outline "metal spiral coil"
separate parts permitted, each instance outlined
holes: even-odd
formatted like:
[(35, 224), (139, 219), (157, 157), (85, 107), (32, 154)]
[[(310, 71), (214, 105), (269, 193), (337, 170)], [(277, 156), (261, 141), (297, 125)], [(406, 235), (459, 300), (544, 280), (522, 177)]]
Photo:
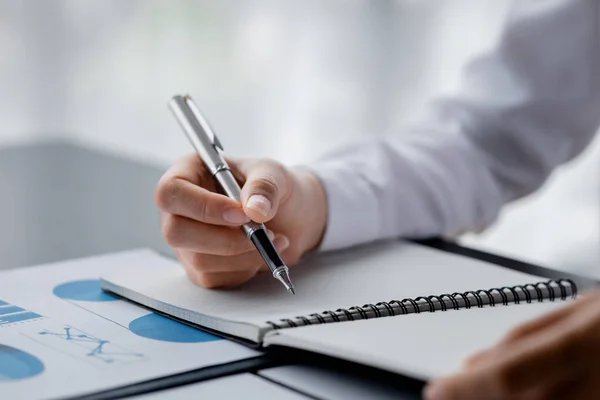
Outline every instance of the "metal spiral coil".
[(424, 312), (446, 311), (450, 309), (454, 309), (478, 307), (515, 304), (520, 304), (521, 300), (527, 303), (535, 301), (541, 302), (546, 301), (565, 300), (570, 296), (574, 299), (577, 295), (577, 286), (571, 279), (557, 279), (539, 283), (510, 286), (506, 286), (484, 290), (483, 289), (458, 293), (423, 296), (390, 301), (338, 309), (334, 311), (330, 310), (290, 319), (280, 319), (277, 323), (270, 321), (265, 322), (274, 329), (280, 329), (292, 327), (376, 318)]

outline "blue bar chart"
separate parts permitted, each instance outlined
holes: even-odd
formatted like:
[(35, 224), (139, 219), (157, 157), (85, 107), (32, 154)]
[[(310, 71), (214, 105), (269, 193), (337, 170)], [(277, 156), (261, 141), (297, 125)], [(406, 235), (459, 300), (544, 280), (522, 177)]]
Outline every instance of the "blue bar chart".
[(22, 322), (35, 319), (43, 318), (43, 316), (39, 314), (32, 312), (20, 307), (8, 303), (0, 299), (0, 327), (8, 325), (15, 323)]

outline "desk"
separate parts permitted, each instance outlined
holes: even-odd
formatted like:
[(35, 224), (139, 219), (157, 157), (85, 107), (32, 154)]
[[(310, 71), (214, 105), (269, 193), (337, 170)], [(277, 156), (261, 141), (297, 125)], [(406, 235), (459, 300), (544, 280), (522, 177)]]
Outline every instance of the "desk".
[[(161, 238), (158, 212), (153, 202), (154, 187), (165, 169), (154, 165), (139, 163), (62, 142), (54, 142), (11, 147), (0, 149), (0, 182), (3, 194), (0, 198), (0, 217), (3, 223), (0, 227), (0, 268), (13, 268), (130, 249), (137, 247), (149, 247), (169, 255), (174, 255)], [(344, 398), (344, 393), (333, 389), (345, 385), (359, 392), (373, 393), (373, 398), (390, 398), (409, 399), (418, 398), (423, 383), (367, 368), (322, 357), (292, 352), (283, 354), (271, 354), (231, 365), (213, 367), (86, 397), (86, 399), (110, 399), (142, 392), (149, 392), (243, 372), (254, 373), (257, 377), (294, 389), (309, 398)], [(558, 276), (557, 272), (474, 251), (440, 241), (422, 241), (428, 245), (501, 264), (527, 272), (553, 277)], [(319, 374), (321, 389), (310, 393), (301, 390), (301, 386), (283, 382), (276, 373), (261, 371), (291, 364), (299, 366), (305, 378)], [(571, 276), (583, 288), (595, 285), (593, 281)]]

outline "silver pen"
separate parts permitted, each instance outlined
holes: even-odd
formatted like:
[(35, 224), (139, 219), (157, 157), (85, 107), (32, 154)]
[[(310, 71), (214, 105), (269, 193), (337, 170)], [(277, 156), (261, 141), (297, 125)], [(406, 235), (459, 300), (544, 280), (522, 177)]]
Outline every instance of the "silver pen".
[[(189, 95), (183, 96), (176, 95), (168, 104), (194, 148), (213, 176), (218, 182), (226, 195), (230, 198), (240, 202), (241, 189), (230, 170), (229, 166), (223, 156), (223, 148), (214, 132)], [(289, 277), (289, 270), (281, 258), (273, 244), (267, 235), (265, 226), (251, 221), (243, 225), (245, 233), (255, 246), (272, 273), (273, 277), (281, 282), (289, 293), (295, 294), (294, 287)]]

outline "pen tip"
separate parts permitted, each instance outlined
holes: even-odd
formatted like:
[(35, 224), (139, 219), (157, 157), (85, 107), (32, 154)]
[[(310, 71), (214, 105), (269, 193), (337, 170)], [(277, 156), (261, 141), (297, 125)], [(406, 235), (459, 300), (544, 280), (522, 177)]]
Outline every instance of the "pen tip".
[(274, 273), (274, 277), (280, 281), (284, 286), (287, 291), (292, 294), (295, 295), (295, 290), (293, 285), (289, 277), (288, 270), (289, 269), (285, 266), (278, 268)]

